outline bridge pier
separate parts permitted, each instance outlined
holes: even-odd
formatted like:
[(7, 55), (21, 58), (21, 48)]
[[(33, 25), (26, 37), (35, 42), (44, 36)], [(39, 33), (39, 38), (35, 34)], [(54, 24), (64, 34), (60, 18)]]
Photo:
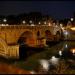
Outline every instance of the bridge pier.
[(37, 39), (37, 46), (43, 47), (46, 46), (46, 39), (42, 37), (42, 38)]
[(19, 59), (19, 45), (16, 45), (12, 46), (8, 46), (7, 49), (6, 54), (7, 58), (15, 58)]

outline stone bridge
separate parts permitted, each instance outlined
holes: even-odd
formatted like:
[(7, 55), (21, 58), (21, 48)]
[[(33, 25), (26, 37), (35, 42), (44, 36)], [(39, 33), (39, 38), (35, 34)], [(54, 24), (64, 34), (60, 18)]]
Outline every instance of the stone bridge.
[[(2, 53), (3, 49), (5, 54), (9, 54), (8, 51), (9, 53), (8, 49), (9, 51), (12, 47), (13, 48), (13, 46), (14, 46), (18, 45), (17, 48), (18, 50), (19, 45), (24, 44), (26, 44), (26, 45), (34, 47), (35, 46), (36, 47), (38, 45), (46, 45), (46, 41), (53, 40), (54, 40), (54, 36), (58, 33), (59, 34), (61, 34), (61, 30), (60, 27), (56, 26), (56, 27), (45, 25), (38, 26), (40, 25), (33, 26), (32, 24), (32, 26), (28, 25), (10, 25), (8, 26), (0, 26), (0, 52), (2, 55), (1, 51)], [(58, 36), (60, 35), (57, 35), (57, 38), (60, 38)], [(18, 51), (16, 51), (17, 55), (18, 53)], [(12, 49), (14, 50), (16, 49), (14, 49)], [(13, 50), (14, 53), (13, 54), (15, 53)]]

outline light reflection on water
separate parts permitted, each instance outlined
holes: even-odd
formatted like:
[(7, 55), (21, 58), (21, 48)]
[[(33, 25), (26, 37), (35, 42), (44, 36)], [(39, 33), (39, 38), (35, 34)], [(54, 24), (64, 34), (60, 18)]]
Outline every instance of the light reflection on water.
[[(56, 55), (53, 55), (51, 56), (52, 57), (52, 61), (55, 61), (56, 63), (53, 63), (53, 64), (57, 64), (59, 60), (59, 56), (61, 58), (62, 57), (63, 59), (69, 59), (70, 58), (70, 59), (74, 59), (75, 60), (75, 57), (72, 52), (69, 51), (73, 48), (75, 48), (75, 41), (63, 41), (63, 42), (59, 43), (57, 47), (59, 48), (60, 47), (59, 51), (58, 51), (58, 54), (56, 53)], [(39, 60), (36, 58), (36, 60), (35, 60), (35, 58), (37, 56), (33, 57), (33, 61), (30, 59), (30, 61), (32, 61), (32, 62), (29, 62), (24, 60), (24, 61), (17, 61), (15, 65), (18, 65), (19, 63), (20, 62), (20, 66), (19, 67), (22, 67), (22, 66), (27, 69), (26, 67), (28, 67), (29, 65), (26, 65), (26, 62), (27, 62), (27, 64), (29, 63), (30, 64), (33, 65), (34, 63), (32, 63), (33, 61)], [(39, 56), (41, 54), (39, 53), (39, 55), (37, 57), (39, 57), (39, 59), (42, 59), (42, 55), (41, 56)], [(44, 65), (45, 68), (47, 66), (47, 69), (49, 65)], [(53, 49), (56, 50), (56, 48), (53, 46), (54, 48)], [(48, 57), (49, 59), (48, 60), (51, 60), (51, 58)], [(50, 56), (50, 54), (45, 57)], [(55, 57), (52, 57), (52, 56), (55, 56)], [(48, 63), (47, 61), (46, 63)], [(60, 44), (61, 44), (61, 45)], [(51, 48), (51, 47), (50, 48)], [(24, 48), (23, 48), (24, 49)], [(51, 50), (50, 51), (51, 51)], [(43, 52), (43, 51), (42, 52)], [(70, 53), (69, 52), (70, 52)], [(45, 53), (46, 54), (46, 53)], [(44, 55), (44, 54), (43, 54)], [(60, 54), (60, 55), (59, 55)], [(31, 56), (30, 56), (31, 57)], [(57, 56), (57, 57), (56, 56)], [(46, 60), (47, 60), (47, 59)], [(31, 66), (30, 67), (31, 67)]]
[(66, 41), (62, 43), (62, 45), (61, 49), (58, 54), (59, 54), (59, 58), (61, 55), (62, 58), (67, 59), (67, 58), (70, 59), (74, 59), (75, 61), (75, 55), (72, 53), (75, 51), (71, 51), (75, 49), (75, 41)]
[[(52, 58), (49, 59), (49, 61), (50, 63), (46, 63), (47, 66), (46, 66), (48, 70), (50, 67), (51, 64), (53, 65), (56, 66), (56, 65), (59, 65), (59, 61), (61, 61), (61, 59), (67, 60), (66, 59), (71, 59), (73, 60), (72, 63), (75, 61), (75, 55), (72, 52), (71, 50), (73, 49), (73, 50), (75, 50), (75, 41), (66, 41), (62, 43), (61, 51), (60, 49), (58, 54), (59, 56), (57, 57), (56, 56), (52, 56)], [(70, 65), (70, 66), (72, 68), (72, 67), (75, 69), (75, 66), (74, 65), (72, 66)], [(44, 59), (46, 62), (48, 62), (48, 60), (46, 60)], [(44, 64), (44, 61), (41, 63)], [(49, 68), (48, 67), (49, 66)], [(75, 52), (75, 51), (74, 52)], [(60, 60), (59, 59), (60, 59)], [(75, 63), (74, 64), (75, 64)]]

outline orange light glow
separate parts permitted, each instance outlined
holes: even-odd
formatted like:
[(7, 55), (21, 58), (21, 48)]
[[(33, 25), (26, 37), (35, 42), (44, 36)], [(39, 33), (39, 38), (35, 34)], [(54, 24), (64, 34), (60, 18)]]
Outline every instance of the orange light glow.
[(74, 30), (75, 30), (75, 27), (73, 27), (69, 29)]
[(75, 48), (71, 49), (71, 51), (74, 55), (75, 52)]

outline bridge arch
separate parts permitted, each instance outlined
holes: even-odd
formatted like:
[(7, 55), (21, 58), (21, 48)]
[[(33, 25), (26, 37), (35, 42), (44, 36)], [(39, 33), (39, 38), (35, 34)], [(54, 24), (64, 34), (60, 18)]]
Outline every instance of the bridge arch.
[(33, 36), (33, 32), (31, 31), (26, 31), (22, 33), (18, 40), (18, 44), (20, 45), (19, 49), (19, 53), (20, 59), (24, 59), (29, 55), (29, 51), (30, 51), (28, 47), (26, 46), (31, 46), (29, 44), (31, 39)]
[(51, 34), (50, 30), (47, 30), (46, 29), (45, 34), (51, 35)]
[(33, 35), (32, 31), (26, 31), (24, 32), (20, 35), (20, 36), (17, 41), (18, 44), (26, 44), (28, 38), (29, 39), (33, 37)]
[(7, 49), (7, 44), (4, 39), (0, 38), (0, 55), (5, 55), (5, 53)]
[(59, 41), (61, 38), (61, 33), (58, 31), (57, 31), (54, 39), (55, 41)]
[(39, 38), (41, 34), (40, 35), (40, 31), (37, 31), (37, 40)]
[(45, 30), (45, 34), (46, 42), (47, 45), (47, 42), (55, 40), (54, 39), (54, 38), (50, 30)]
[(45, 30), (45, 36), (47, 40), (51, 35), (51, 34), (50, 30)]

